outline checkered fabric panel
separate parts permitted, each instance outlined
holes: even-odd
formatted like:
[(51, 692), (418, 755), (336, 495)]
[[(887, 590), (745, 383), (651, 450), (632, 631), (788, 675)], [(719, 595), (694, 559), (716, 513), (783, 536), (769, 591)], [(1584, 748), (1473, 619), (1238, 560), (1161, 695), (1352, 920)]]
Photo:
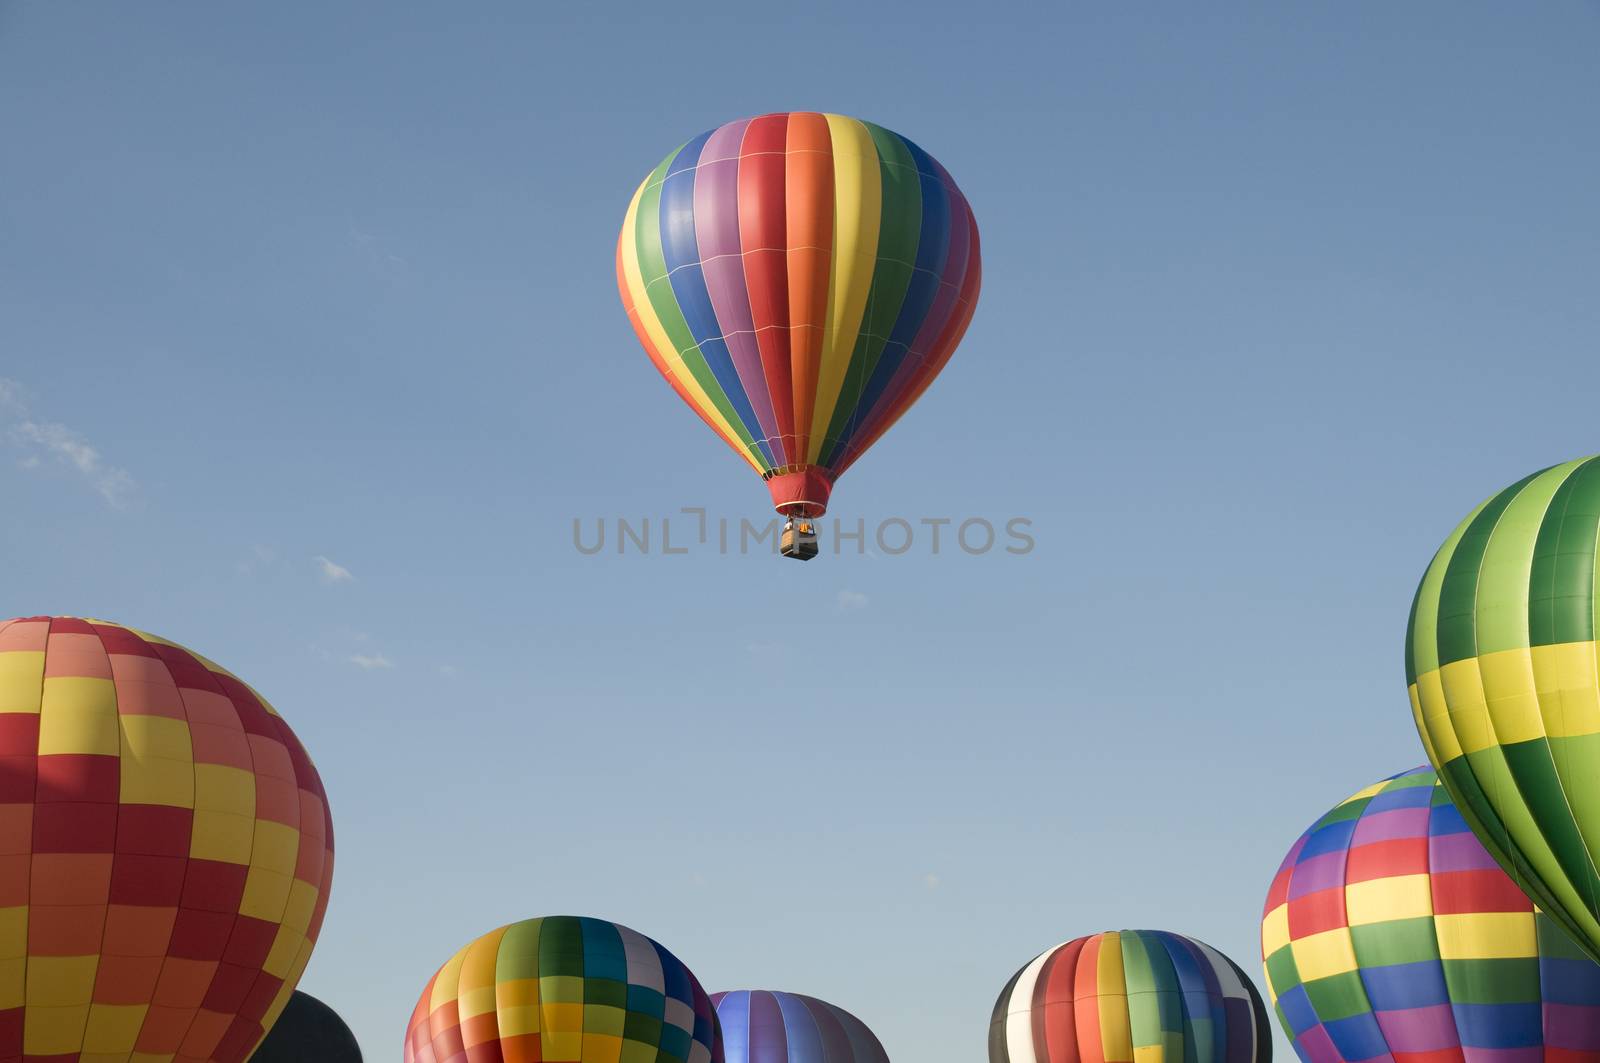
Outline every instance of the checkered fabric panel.
[(230, 673), (174, 643), (119, 625), (75, 618), (35, 617), (0, 622), (0, 1059), (40, 1063), (78, 1059), (234, 1063), (246, 1059), (287, 1002), (311, 953), (326, 907), (333, 866), (333, 837), (323, 785), (298, 739), (270, 705)]
[(1600, 1063), (1600, 965), (1595, 965), (1557, 925), (1539, 912), (1478, 841), (1430, 768), (1417, 768), (1362, 790), (1324, 815), (1292, 847), (1272, 883), (1263, 914), (1262, 945), (1268, 988), (1281, 1024), (1305, 1063), (1353, 1063), (1370, 1060), (1429, 1063)]

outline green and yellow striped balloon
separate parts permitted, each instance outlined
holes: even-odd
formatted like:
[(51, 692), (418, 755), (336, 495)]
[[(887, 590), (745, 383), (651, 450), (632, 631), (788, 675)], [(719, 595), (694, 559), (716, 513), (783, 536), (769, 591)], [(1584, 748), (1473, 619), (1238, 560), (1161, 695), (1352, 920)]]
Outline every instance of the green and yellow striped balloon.
[(1531, 898), (1600, 961), (1600, 752), (1600, 675), (1597, 671), (1597, 542), (1600, 538), (1600, 458), (1585, 458), (1541, 471), (1499, 492), (1475, 509), (1448, 538), (1427, 570), (1415, 597), (1407, 635), (1406, 664), (1413, 714), (1430, 760), (1455, 803), (1486, 848)]

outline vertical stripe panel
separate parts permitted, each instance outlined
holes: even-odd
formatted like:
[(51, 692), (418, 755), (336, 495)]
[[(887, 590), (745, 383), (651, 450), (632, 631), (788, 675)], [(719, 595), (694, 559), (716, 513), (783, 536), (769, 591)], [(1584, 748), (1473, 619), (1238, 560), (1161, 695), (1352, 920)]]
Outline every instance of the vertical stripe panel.
[(762, 374), (760, 402), (764, 415), (763, 426), (778, 467), (790, 463), (780, 443), (782, 435), (793, 435), (790, 371), (785, 172), (787, 114), (775, 114), (750, 120), (743, 136), (738, 167), (737, 213), (742, 262), (755, 332), (751, 349)]
[(1091, 936), (1086, 942), (1076, 964), (1074, 991), (1075, 1024), (1078, 1032), (1078, 1057), (1081, 1063), (1104, 1063), (1106, 1058), (1099, 1000), (1099, 955), (1105, 944), (1105, 934)]
[(725, 1053), (728, 1058), (736, 1060), (748, 1058), (750, 1043), (750, 992), (739, 991), (715, 996), (717, 1012), (721, 1022)]
[(835, 170), (829, 121), (823, 114), (799, 113), (791, 115), (787, 131), (786, 186), (787, 271), (790, 330), (789, 343), (793, 418), (789, 429), (795, 438), (785, 438), (785, 450), (793, 462), (809, 461), (811, 424), (814, 415), (824, 339), (828, 325), (829, 290), (833, 266)]
[(1098, 1002), (1102, 1048), (1104, 1063), (1130, 1063), (1134, 1059), (1121, 933), (1109, 932), (1102, 937), (1097, 962), (1096, 979), (1100, 994)]
[(1046, 1059), (1041, 1059), (1036, 1052), (1031, 1019), (1031, 1005), (1039, 976), (1050, 955), (1049, 951), (1038, 957), (1022, 970), (1013, 988), (1006, 1023), (1006, 1048), (1010, 1063), (1052, 1063)]
[(988, 1042), (988, 1054), (990, 1063), (1011, 1063), (1007, 1047), (1007, 1033), (1011, 1003), (1016, 985), (1025, 968), (1013, 974), (1002, 990), (996, 1001), (991, 1017)]
[[(1529, 647), (1529, 593), (1534, 547), (1552, 497), (1581, 462), (1574, 462), (1551, 469), (1534, 479), (1506, 506), (1485, 548), (1481, 562), (1473, 610), (1478, 654)], [(1530, 673), (1528, 694), (1532, 697)]]
[(721, 410), (711, 401), (669, 339), (646, 295), (639, 269), (637, 248), (633, 236), (638, 207), (645, 188), (642, 184), (630, 204), (618, 243), (617, 262), (619, 288), (630, 323), (652, 363), (682, 400), (740, 456), (758, 472), (762, 471), (761, 465), (751, 456), (750, 449), (734, 432)]
[(694, 338), (675, 297), (662, 244), (661, 223), (661, 202), (662, 184), (679, 151), (662, 162), (647, 182), (641, 195), (635, 221), (635, 247), (643, 288), (672, 349), (676, 351), (704, 392), (762, 469), (771, 467), (750, 434), (749, 423), (742, 416)]
[[(1224, 1023), (1213, 1043), (1211, 1063), (1235, 1063), (1235, 1055), (1247, 1063), (1254, 1058), (1254, 1036), (1266, 1034), (1265, 1030), (1255, 1031), (1255, 1016), (1251, 1013), (1238, 1018), (1231, 1005), (1235, 1002), (1249, 1002), (1253, 990), (1247, 990), (1245, 976), (1231, 961), (1203, 942), (1195, 941), (1193, 945), (1215, 984)], [(1243, 1044), (1243, 1053), (1236, 1048)]]
[(821, 1002), (785, 993), (773, 995), (782, 1013), (787, 1055), (783, 1063), (793, 1060), (811, 1060), (826, 1061), (830, 1057), (825, 1053), (819, 1021), (814, 1013), (826, 1009)]
[(825, 1006), (813, 1012), (824, 1048), (823, 1059), (829, 1063), (834, 1060), (851, 1060), (857, 1057), (857, 1046), (862, 1039), (858, 1031), (847, 1020), (847, 1014), (838, 1009)]
[(1533, 647), (1595, 640), (1595, 559), (1597, 534), (1600, 530), (1600, 459), (1586, 459), (1562, 484), (1551, 501), (1547, 516), (1538, 533), (1529, 580), (1528, 622), (1530, 643)]
[(1414, 599), (1410, 633), (1407, 642), (1406, 661), (1408, 685), (1416, 683), (1418, 676), (1437, 670), (1440, 665), (1438, 641), (1439, 593), (1455, 552), (1465, 532), (1491, 500), (1479, 504), (1452, 533), (1438, 551), (1425, 572)]
[(737, 364), (723, 336), (706, 285), (698, 243), (694, 213), (694, 191), (698, 161), (711, 134), (706, 133), (689, 142), (672, 163), (661, 185), (659, 223), (661, 250), (673, 296), (695, 345), (699, 348), (737, 414), (767, 460), (773, 462), (773, 455), (764, 437), (767, 433), (751, 402), (751, 394), (764, 392), (759, 361), (746, 358)]
[(982, 280), (980, 237), (975, 220), (968, 212), (968, 235), (969, 247), (968, 264), (955, 313), (938, 339), (932, 346), (926, 365), (908, 389), (908, 393), (870, 434), (859, 440), (832, 467), (836, 476), (843, 473), (914, 405), (946, 364), (963, 337), (975, 311)]
[(468, 951), (464, 946), (436, 974), (429, 1011), (430, 1041), (440, 1059), (458, 1059), (464, 1056), (465, 1050), (461, 1037), (457, 1005), (460, 969)]
[(1437, 631), (1439, 659), (1441, 665), (1475, 657), (1478, 652), (1477, 626), (1475, 614), (1478, 584), (1483, 557), (1495, 527), (1505, 510), (1522, 490), (1540, 474), (1535, 474), (1502, 491), (1487, 503), (1466, 529), (1457, 545), (1440, 586)]
[[(934, 300), (923, 320), (906, 355), (900, 362), (892, 378), (873, 401), (848, 442), (835, 457), (833, 467), (841, 467), (866, 448), (909, 407), (925, 381), (930, 381), (948, 358), (948, 350), (942, 351), (940, 345), (954, 316), (963, 308), (962, 298), (972, 250), (972, 230), (970, 210), (966, 202), (945, 176), (950, 211), (948, 250)], [(935, 359), (940, 352), (945, 358)]]
[(868, 381), (898, 320), (916, 265), (923, 212), (920, 174), (904, 139), (872, 123), (865, 123), (879, 154), (882, 195), (876, 266), (868, 293), (867, 306), (821, 452), (828, 456), (844, 433), (862, 399)]
[(750, 996), (749, 1015), (749, 1041), (747, 1063), (791, 1063), (787, 1035), (783, 1014), (773, 994), (765, 992), (752, 992)]
[(881, 223), (883, 189), (881, 167), (876, 144), (866, 126), (856, 119), (830, 114), (825, 116), (829, 126), (834, 166), (835, 222), (835, 252), (831, 263), (826, 332), (823, 341), (807, 459), (814, 463), (818, 460), (833, 416), (862, 324), (875, 270)]
[(1046, 1017), (1049, 990), (1053, 974), (1058, 964), (1060, 949), (1054, 949), (1044, 954), (1044, 961), (1035, 980), (1033, 995), (1028, 1004), (1032, 1042), (1043, 1063), (1051, 1063)]
[(920, 222), (913, 265), (901, 303), (880, 352), (866, 377), (862, 391), (848, 422), (841, 431), (835, 451), (846, 445), (881, 398), (907, 356), (938, 295), (950, 248), (951, 203), (950, 196), (931, 159), (915, 143), (895, 135), (902, 144), (915, 170), (920, 202)]
[(746, 122), (733, 122), (716, 129), (707, 140), (694, 171), (690, 211), (702, 277), (713, 320), (709, 325), (722, 339), (745, 393), (750, 396), (762, 436), (771, 436), (772, 416), (760, 378), (762, 370), (750, 308), (740, 244), (738, 200), (739, 153)]
[(1045, 1004), (1043, 1054), (1052, 1063), (1074, 1063), (1079, 1057), (1079, 1038), (1076, 1020), (1075, 986), (1078, 967), (1086, 939), (1080, 938), (1058, 948), (1046, 981), (1044, 992)]

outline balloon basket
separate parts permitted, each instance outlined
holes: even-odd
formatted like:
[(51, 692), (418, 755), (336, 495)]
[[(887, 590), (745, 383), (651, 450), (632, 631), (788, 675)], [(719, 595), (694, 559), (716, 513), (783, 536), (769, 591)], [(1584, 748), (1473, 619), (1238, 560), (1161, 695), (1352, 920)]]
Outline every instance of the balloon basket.
[(792, 518), (785, 522), (780, 539), (780, 553), (785, 557), (805, 561), (816, 557), (819, 552), (815, 521), (807, 518)]

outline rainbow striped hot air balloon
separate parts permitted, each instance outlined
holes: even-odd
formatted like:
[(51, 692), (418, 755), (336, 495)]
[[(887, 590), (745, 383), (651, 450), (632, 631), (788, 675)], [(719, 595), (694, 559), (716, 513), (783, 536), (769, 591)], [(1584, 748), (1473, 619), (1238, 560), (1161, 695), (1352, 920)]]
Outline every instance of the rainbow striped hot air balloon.
[(967, 202), (944, 168), (914, 143), (881, 127), (840, 115), (796, 112), (742, 119), (702, 134), (667, 156), (639, 187), (627, 211), (616, 254), (619, 289), (630, 320), (651, 359), (680, 397), (767, 481), (775, 508), (790, 516), (815, 517), (825, 510), (834, 481), (915, 402), (943, 367), (965, 332), (977, 302), (981, 275), (978, 232)]
[(716, 993), (712, 998), (722, 1024), (727, 1063), (889, 1063), (884, 1048), (872, 1031), (859, 1019), (835, 1005), (801, 994), (757, 990)]
[(1041, 954), (1014, 975), (996, 1002), (989, 1034), (990, 1063), (1271, 1063), (1271, 1043), (1264, 1004), (1249, 978), (1229, 957), (1198, 941), (1165, 931), (1134, 930), (1102, 933), (1076, 939)]
[(723, 1063), (722, 1038), (714, 1007), (695, 976), (662, 945), (626, 927), (595, 918), (562, 916), (530, 919), (499, 928), (467, 944), (439, 969), (420, 996), (405, 1036), (404, 1063), (709, 1063)]
[(1406, 670), (1415, 721), (1430, 760), (1466, 820), (1503, 869), (1596, 958), (1600, 960), (1600, 656), (1597, 652), (1596, 558), (1600, 548), (1600, 458), (1588, 458), (1545, 469), (1499, 492), (1468, 515), (1438, 551), (1416, 591), (1406, 641)]
[(286, 1004), (310, 956), (326, 910), (333, 869), (333, 836), (323, 784), (299, 740), (272, 708), (238, 678), (172, 642), (114, 624), (73, 618), (35, 617), (0, 622), (0, 1060), (198, 1060), (233, 1063), (247, 1059)]
[(1305, 1063), (1353, 1063), (1370, 1060), (1424, 1063), (1590, 1063), (1600, 1062), (1600, 968), (1528, 900), (1477, 841), (1431, 770), (1420, 767), (1361, 790), (1319, 819), (1292, 847), (1269, 889), (1262, 926), (1262, 947), (1268, 985), (1280, 1022)]

